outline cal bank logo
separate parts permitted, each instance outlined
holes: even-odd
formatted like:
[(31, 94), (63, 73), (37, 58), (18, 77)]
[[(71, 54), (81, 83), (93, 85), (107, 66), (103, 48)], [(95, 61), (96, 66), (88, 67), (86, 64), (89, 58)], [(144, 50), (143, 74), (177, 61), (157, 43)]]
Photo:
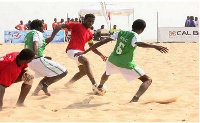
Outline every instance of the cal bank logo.
[(189, 31), (191, 32), (187, 31), (169, 31), (169, 36), (176, 36), (181, 35), (179, 36), (190, 35), (199, 35), (199, 32), (197, 31)]
[(15, 33), (11, 36), (15, 39), (19, 39), (21, 36), (22, 35), (18, 32)]

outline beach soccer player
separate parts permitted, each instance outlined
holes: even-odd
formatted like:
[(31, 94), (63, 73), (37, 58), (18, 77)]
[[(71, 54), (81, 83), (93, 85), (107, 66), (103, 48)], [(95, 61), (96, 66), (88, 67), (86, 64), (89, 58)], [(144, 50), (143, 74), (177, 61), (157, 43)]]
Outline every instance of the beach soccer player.
[(33, 93), (33, 95), (38, 95), (39, 91), (42, 89), (47, 96), (50, 96), (50, 93), (49, 93), (47, 88), (52, 84), (58, 81), (67, 75), (67, 70), (62, 66), (56, 62), (51, 60), (53, 58), (44, 55), (44, 51), (46, 46), (52, 41), (56, 34), (54, 30), (49, 38), (45, 39), (44, 40), (43, 33), (43, 23), (41, 20), (35, 19), (37, 20), (33, 20), (30, 25), (31, 30), (25, 37), (25, 48), (27, 48), (31, 49), (35, 52), (36, 56), (36, 58), (32, 60), (33, 61), (29, 63), (29, 67), (35, 72), (35, 77), (44, 77), (39, 83), (37, 87)]
[(6, 56), (0, 57), (0, 111), (2, 110), (3, 104), (3, 99), (5, 91), (6, 88), (10, 86), (12, 85), (10, 84), (16, 83), (21, 81), (25, 81), (24, 82), (21, 87), (21, 90), (16, 106), (24, 106), (23, 102), (24, 104), (25, 99), (31, 88), (32, 84), (34, 78), (32, 74), (31, 75), (27, 68), (28, 67), (28, 63), (31, 62), (35, 55), (35, 54), (32, 50), (28, 49), (24, 49), (20, 52), (14, 52), (4, 55)]
[(161, 52), (162, 53), (167, 53), (168, 49), (166, 47), (150, 44), (146, 44), (148, 43), (141, 42), (139, 34), (141, 34), (144, 30), (146, 26), (146, 22), (144, 20), (138, 19), (133, 22), (132, 29), (132, 31), (125, 31), (121, 30), (121, 31), (115, 33), (108, 38), (95, 44), (91, 47), (85, 51), (83, 52), (76, 53), (75, 56), (81, 56), (89, 51), (94, 49), (100, 46), (113, 40), (116, 40), (116, 44), (113, 51), (106, 62), (106, 70), (104, 74), (102, 75), (100, 83), (98, 87), (96, 88), (99, 90), (99, 94), (103, 96), (102, 90), (103, 84), (107, 81), (109, 76), (113, 74), (120, 73), (127, 81), (131, 81), (135, 79), (138, 79), (142, 81), (142, 83), (139, 88), (139, 89), (134, 96), (130, 102), (137, 102), (142, 94), (146, 91), (151, 84), (152, 80), (149, 76), (145, 74), (143, 70), (137, 66), (133, 60), (134, 55), (136, 47), (149, 48), (153, 48)]
[[(65, 24), (60, 25), (55, 28), (55, 29), (57, 32), (63, 28), (69, 28), (67, 29), (71, 30), (71, 38), (68, 45), (66, 49), (66, 54), (67, 52), (68, 57), (76, 61), (77, 65), (79, 69), (79, 72), (76, 73), (69, 82), (65, 84), (66, 87), (75, 82), (81, 78), (86, 75), (88, 76), (92, 84), (92, 85), (96, 86), (97, 84), (93, 76), (90, 66), (90, 62), (89, 62), (87, 57), (84, 55), (76, 57), (74, 57), (74, 54), (78, 52), (82, 52), (85, 51), (85, 45), (87, 42), (90, 47), (94, 44), (92, 38), (93, 40), (93, 35), (90, 30), (91, 26), (93, 25), (95, 20), (95, 16), (92, 14), (86, 14), (83, 23), (72, 22)], [(101, 57), (104, 62), (106, 59), (106, 57), (100, 53), (97, 49), (94, 49), (93, 52)]]

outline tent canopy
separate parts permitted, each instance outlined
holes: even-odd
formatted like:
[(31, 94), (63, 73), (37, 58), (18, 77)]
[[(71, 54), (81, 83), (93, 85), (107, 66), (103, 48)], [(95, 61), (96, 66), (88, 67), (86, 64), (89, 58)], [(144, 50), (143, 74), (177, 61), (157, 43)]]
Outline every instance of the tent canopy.
[[(117, 5), (111, 3), (107, 3), (105, 4), (107, 12), (110, 12), (110, 15), (122, 15), (127, 16), (131, 14), (133, 14), (134, 10), (135, 9), (129, 8), (128, 8)], [(103, 15), (101, 5), (99, 4), (97, 5), (92, 5), (87, 8), (81, 9), (78, 14), (81, 16), (85, 16), (85, 15), (90, 13), (95, 15), (97, 16), (101, 16)]]

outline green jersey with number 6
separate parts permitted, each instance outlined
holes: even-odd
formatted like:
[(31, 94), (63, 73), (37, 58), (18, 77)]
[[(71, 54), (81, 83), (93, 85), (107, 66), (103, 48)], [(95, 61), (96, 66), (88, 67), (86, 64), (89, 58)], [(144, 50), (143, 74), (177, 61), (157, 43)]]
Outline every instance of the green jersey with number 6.
[(132, 39), (137, 37), (136, 36), (135, 33), (128, 31), (123, 31), (121, 30), (118, 34), (117, 40), (114, 50), (111, 54), (108, 59), (108, 61), (117, 66), (122, 68), (133, 69), (135, 66), (135, 64), (133, 60), (134, 54), (134, 52), (137, 46), (132, 46)]

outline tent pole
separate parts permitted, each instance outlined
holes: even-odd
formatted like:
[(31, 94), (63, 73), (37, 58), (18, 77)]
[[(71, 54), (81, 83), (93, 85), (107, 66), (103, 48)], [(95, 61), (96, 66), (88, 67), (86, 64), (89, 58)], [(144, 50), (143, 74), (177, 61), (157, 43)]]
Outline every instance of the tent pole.
[(128, 30), (130, 30), (129, 21), (129, 14), (128, 17)]
[(158, 42), (158, 10), (157, 12), (157, 44)]

